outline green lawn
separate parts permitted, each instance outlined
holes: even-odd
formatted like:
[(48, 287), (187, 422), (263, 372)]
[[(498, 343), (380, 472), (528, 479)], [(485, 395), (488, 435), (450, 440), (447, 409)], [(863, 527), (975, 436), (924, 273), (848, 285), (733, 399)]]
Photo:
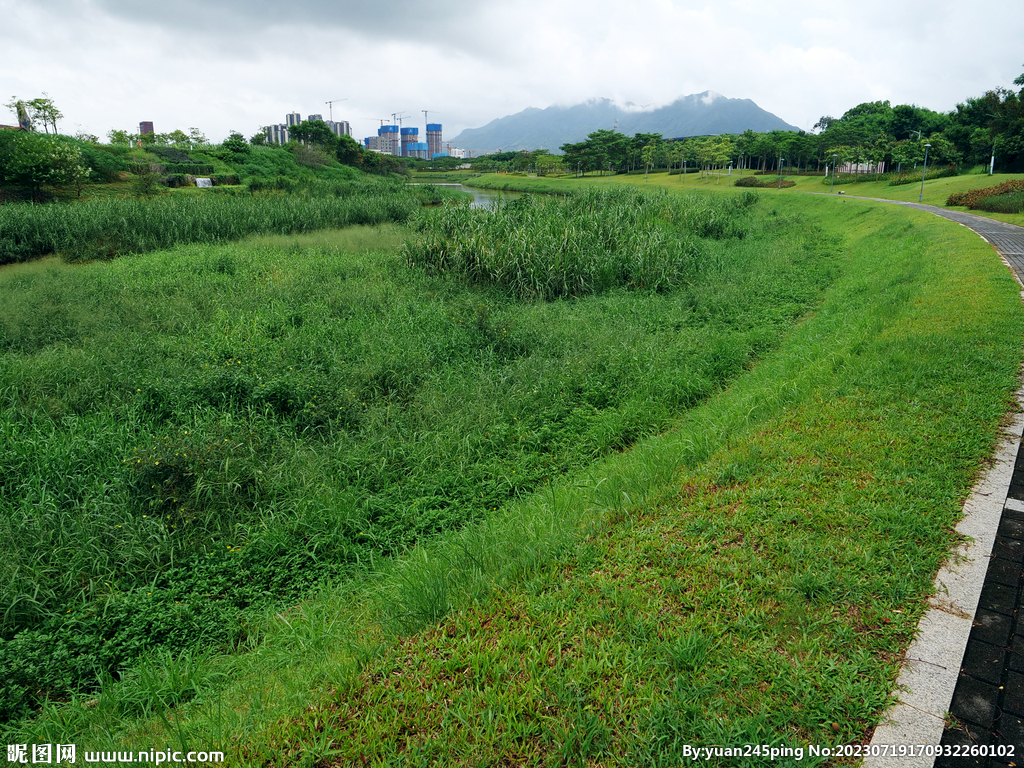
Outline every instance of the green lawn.
[[(591, 186), (602, 186), (622, 184), (685, 190), (697, 189), (728, 193), (742, 191), (731, 184), (747, 172), (734, 171), (731, 176), (725, 172), (707, 177), (694, 173), (668, 175), (663, 171), (652, 173), (646, 181), (643, 175), (589, 176), (579, 179), (568, 177), (529, 178), (525, 176), (509, 174), (488, 174), (462, 179), (463, 184), (484, 188), (558, 193), (565, 190)], [(892, 186), (886, 181), (837, 184), (831, 192), (829, 184), (822, 184), (822, 176), (786, 176), (788, 180), (795, 182), (795, 186), (777, 190), (768, 188), (761, 191), (782, 195), (790, 195), (799, 193), (836, 194), (842, 190), (846, 195), (912, 202), (917, 202), (921, 191), (921, 183)], [(972, 174), (925, 181), (923, 203), (943, 207), (949, 195), (955, 192), (994, 186), (1007, 180), (1024, 178), (1022, 174), (995, 174), (994, 176)], [(1024, 214), (1006, 214), (972, 211), (979, 215), (1024, 226)], [(768, 175), (760, 178), (770, 180), (775, 177)], [(954, 210), (968, 210), (956, 206)]]

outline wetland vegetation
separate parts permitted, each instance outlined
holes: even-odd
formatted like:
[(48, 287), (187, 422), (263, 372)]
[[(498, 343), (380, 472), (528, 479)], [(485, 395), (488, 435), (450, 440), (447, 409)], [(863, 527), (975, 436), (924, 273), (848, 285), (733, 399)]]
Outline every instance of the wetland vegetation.
[[(960, 502), (987, 456), (1016, 383), (1024, 318), (1014, 280), (974, 235), (919, 213), (857, 201), (727, 188), (703, 195), (673, 178), (687, 193), (543, 180), (573, 194), (508, 201), (487, 211), (448, 205), (426, 210), (405, 191), (308, 194), (271, 181), (197, 201), (139, 200), (122, 248), (96, 253), (98, 206), (65, 214), (80, 225), (16, 224), (50, 251), (92, 262), (28, 261), (0, 269), (0, 713), (10, 741), (232, 746), (238, 764), (513, 761), (557, 764), (585, 760), (634, 765), (677, 761), (685, 743), (820, 743), (861, 739), (884, 706), (936, 570), (952, 544)], [(328, 211), (316, 226), (356, 225), (308, 233), (304, 206)]]

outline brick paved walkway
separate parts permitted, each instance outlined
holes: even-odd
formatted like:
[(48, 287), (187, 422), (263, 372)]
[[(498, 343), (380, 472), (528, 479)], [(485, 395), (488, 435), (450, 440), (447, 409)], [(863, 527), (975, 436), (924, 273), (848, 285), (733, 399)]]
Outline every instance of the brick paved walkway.
[[(941, 744), (954, 745), (1013, 745), (1015, 756), (989, 757), (942, 757), (935, 759), (935, 768), (967, 766), (1024, 766), (1024, 593), (1024, 452), (1018, 447), (1018, 454), (972, 629), (962, 660), (958, 679), (949, 710), (956, 722), (944, 730)], [(993, 245), (1017, 275), (1018, 280), (1024, 280), (1024, 228), (972, 214), (913, 203), (897, 203), (930, 212), (967, 226)]]

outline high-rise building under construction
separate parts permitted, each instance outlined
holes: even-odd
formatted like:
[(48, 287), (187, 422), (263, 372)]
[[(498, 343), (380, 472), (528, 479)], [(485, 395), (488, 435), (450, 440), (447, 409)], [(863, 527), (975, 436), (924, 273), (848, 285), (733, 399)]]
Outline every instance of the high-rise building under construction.
[(448, 156), (442, 148), (442, 125), (438, 123), (426, 124), (426, 142), (419, 141), (419, 127), (401, 127), (397, 125), (380, 125), (377, 137), (366, 137), (363, 141), (364, 146), (368, 149), (398, 156), (431, 159), (436, 156)]
[(428, 146), (428, 151), (427, 156), (431, 159), (436, 155), (442, 154), (442, 125), (437, 123), (432, 124), (428, 123), (426, 126), (426, 142)]
[(401, 143), (401, 156), (405, 157), (410, 155), (408, 148), (410, 144), (418, 142), (418, 128), (414, 127), (400, 127)]

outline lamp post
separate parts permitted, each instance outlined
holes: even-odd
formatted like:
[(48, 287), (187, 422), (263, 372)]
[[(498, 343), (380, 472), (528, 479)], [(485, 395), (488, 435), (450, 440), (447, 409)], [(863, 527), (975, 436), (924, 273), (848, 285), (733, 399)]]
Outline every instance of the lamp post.
[[(994, 171), (995, 148), (998, 137), (997, 135), (993, 140), (993, 145), (991, 158), (990, 165), (989, 176), (993, 175)], [(988, 116), (997, 119), (997, 116), (993, 113), (984, 113)]]
[(780, 154), (779, 159), (779, 185), (778, 189), (781, 190), (782, 186), (782, 157)]
[(833, 157), (832, 172), (832, 179), (830, 189), (831, 194), (834, 190), (834, 185), (836, 172), (836, 168), (838, 155), (834, 153)]
[(927, 143), (923, 146), (925, 146), (925, 151), (920, 195), (919, 196), (919, 202), (923, 202), (923, 189), (926, 175), (927, 163), (927, 159), (928, 149), (931, 145)]

